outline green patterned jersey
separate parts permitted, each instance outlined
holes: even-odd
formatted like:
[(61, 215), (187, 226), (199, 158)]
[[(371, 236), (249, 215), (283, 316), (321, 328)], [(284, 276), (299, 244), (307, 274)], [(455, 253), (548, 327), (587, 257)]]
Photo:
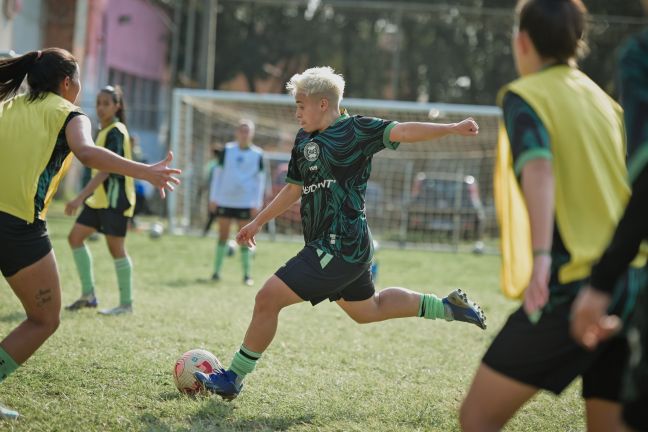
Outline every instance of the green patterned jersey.
[(365, 208), (365, 192), (370, 174), (373, 155), (386, 148), (396, 149), (400, 143), (389, 141), (390, 130), (398, 123), (381, 119), (358, 116), (350, 116), (345, 112), (324, 131), (311, 133), (300, 130), (297, 135), (291, 156), (286, 181), (302, 186), (301, 213), (303, 232), (306, 245), (314, 247), (352, 263), (369, 263), (373, 256), (373, 243), (366, 219)]

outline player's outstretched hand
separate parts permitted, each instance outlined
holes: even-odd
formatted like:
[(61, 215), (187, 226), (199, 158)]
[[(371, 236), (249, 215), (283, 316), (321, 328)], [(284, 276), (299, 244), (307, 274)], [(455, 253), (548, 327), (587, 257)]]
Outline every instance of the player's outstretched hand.
[(78, 209), (82, 204), (83, 200), (79, 198), (75, 198), (67, 203), (66, 204), (64, 212), (66, 216), (74, 216), (76, 213)]
[(242, 228), (237, 235), (236, 238), (237, 243), (242, 246), (252, 247), (256, 245), (255, 235), (260, 231), (261, 227), (255, 220), (253, 220)]
[(620, 319), (615, 316), (606, 314), (611, 301), (611, 297), (605, 293), (588, 286), (580, 291), (572, 306), (571, 327), (571, 333), (576, 342), (591, 350), (595, 349), (599, 343), (608, 338), (619, 330), (621, 326)]
[(465, 136), (473, 136), (479, 134), (479, 126), (473, 118), (470, 117), (458, 123), (455, 123), (453, 127), (453, 133), (458, 135)]
[(175, 168), (170, 168), (168, 165), (173, 161), (173, 154), (170, 150), (167, 157), (163, 160), (155, 164), (148, 166), (145, 180), (146, 180), (160, 190), (160, 194), (163, 199), (166, 195), (165, 190), (174, 191), (174, 184), (176, 185), (180, 184), (180, 180), (172, 175), (175, 174), (179, 174), (183, 171)]

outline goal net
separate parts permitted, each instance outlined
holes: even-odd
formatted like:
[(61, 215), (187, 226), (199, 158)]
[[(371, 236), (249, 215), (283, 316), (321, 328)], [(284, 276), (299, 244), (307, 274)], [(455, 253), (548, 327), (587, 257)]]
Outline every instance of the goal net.
[[(366, 213), (373, 236), (380, 242), (461, 248), (481, 247), (481, 241), (497, 236), (492, 186), (492, 181), (499, 111), (496, 107), (357, 99), (344, 99), (341, 104), (351, 115), (358, 114), (403, 122), (416, 121), (455, 122), (471, 116), (480, 124), (480, 134), (476, 137), (451, 136), (429, 142), (401, 144), (397, 151), (384, 150), (374, 156), (371, 175), (366, 194)], [(283, 187), (290, 153), (298, 127), (294, 114), (294, 99), (287, 95), (263, 94), (185, 89), (175, 89), (173, 99), (173, 107), (171, 147), (175, 155), (174, 165), (183, 170), (181, 187), (168, 196), (169, 225), (172, 232), (185, 232), (202, 229), (207, 220), (208, 188), (208, 162), (215, 146), (221, 146), (234, 139), (234, 132), (241, 118), (251, 119), (256, 125), (254, 143), (265, 151), (266, 203)], [(267, 233), (273, 236), (302, 236), (298, 203), (267, 226)]]

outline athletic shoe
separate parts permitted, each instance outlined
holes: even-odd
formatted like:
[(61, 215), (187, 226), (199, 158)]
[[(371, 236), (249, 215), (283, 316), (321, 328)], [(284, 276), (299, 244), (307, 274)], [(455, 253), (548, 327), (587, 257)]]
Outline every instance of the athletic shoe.
[(98, 311), (99, 314), (104, 315), (114, 315), (129, 314), (133, 312), (132, 305), (121, 305), (114, 308), (109, 309), (105, 309)]
[(229, 370), (226, 371), (221, 369), (210, 374), (206, 374), (202, 372), (194, 372), (194, 376), (205, 389), (212, 393), (219, 395), (224, 399), (230, 401), (236, 398), (239, 394), (243, 387), (243, 383), (236, 385), (237, 376), (235, 373)]
[(252, 278), (248, 276), (245, 276), (243, 279), (243, 281), (244, 285), (249, 286), (253, 286), (254, 284), (254, 282)]
[(10, 420), (14, 420), (18, 418), (20, 414), (16, 411), (8, 408), (2, 405), (0, 405), (0, 418)]
[(75, 311), (79, 310), (83, 308), (95, 308), (98, 306), (98, 302), (95, 296), (89, 297), (82, 297), (71, 304), (65, 307), (66, 310), (71, 311)]
[(446, 320), (453, 321), (453, 320), (466, 322), (474, 324), (483, 329), (486, 329), (486, 318), (479, 305), (468, 299), (467, 295), (460, 289), (458, 289), (453, 291), (446, 297), (442, 299), (445, 308), (446, 316)]
[(218, 273), (213, 273), (211, 277), (211, 280), (214, 281), (219, 281), (220, 279), (220, 277)]

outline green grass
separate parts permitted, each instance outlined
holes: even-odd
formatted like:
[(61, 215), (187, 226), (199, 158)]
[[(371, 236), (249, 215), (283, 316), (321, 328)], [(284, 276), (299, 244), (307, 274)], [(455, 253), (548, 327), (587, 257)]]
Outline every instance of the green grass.
[[(377, 254), (380, 265), (379, 287), (398, 286), (444, 295), (453, 287), (464, 288), (483, 305), (490, 321), (486, 332), (469, 325), (411, 318), (361, 326), (349, 319), (336, 305), (328, 302), (314, 308), (307, 304), (295, 305), (282, 312), (278, 334), (255, 371), (246, 381), (246, 390), (231, 404), (214, 397), (186, 397), (176, 390), (170, 373), (177, 357), (191, 348), (206, 348), (228, 364), (246, 329), (258, 286), (300, 248), (300, 244), (260, 242), (255, 261), (256, 288), (243, 286), (238, 255), (226, 260), (222, 280), (217, 284), (199, 281), (210, 276), (214, 239), (166, 236), (154, 241), (144, 233), (130, 233), (127, 245), (134, 262), (134, 315), (104, 318), (89, 310), (73, 313), (63, 311), (60, 330), (15, 373), (1, 385), (0, 400), (23, 414), (17, 422), (0, 422), (0, 430), (38, 431), (458, 431), (457, 409), (487, 346), (516, 304), (504, 299), (498, 290), (498, 257), (383, 249)], [(507, 426), (510, 431), (567, 431), (584, 429), (580, 384), (573, 384), (559, 399), (544, 394), (531, 401)], [(66, 237), (73, 222), (54, 210), (48, 225), (57, 255), (63, 290), (63, 304), (68, 304), (79, 296), (80, 288)], [(99, 299), (103, 307), (116, 306), (118, 295), (113, 265), (103, 239), (89, 244), (93, 254)], [(5, 335), (25, 317), (22, 308), (4, 281), (0, 282), (0, 335)]]

